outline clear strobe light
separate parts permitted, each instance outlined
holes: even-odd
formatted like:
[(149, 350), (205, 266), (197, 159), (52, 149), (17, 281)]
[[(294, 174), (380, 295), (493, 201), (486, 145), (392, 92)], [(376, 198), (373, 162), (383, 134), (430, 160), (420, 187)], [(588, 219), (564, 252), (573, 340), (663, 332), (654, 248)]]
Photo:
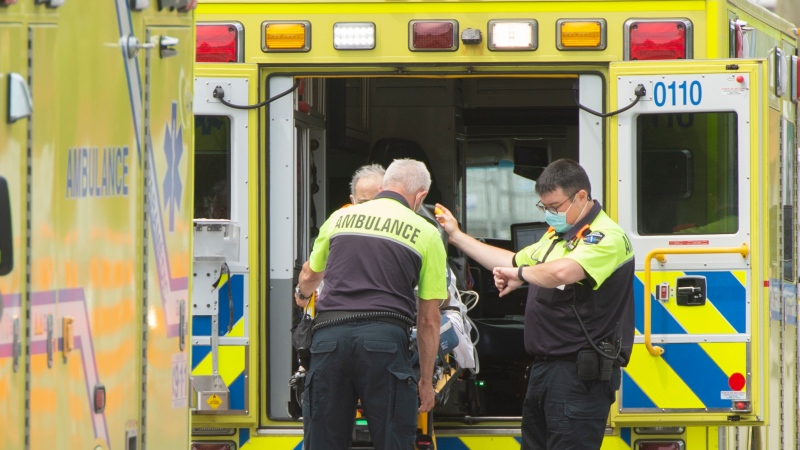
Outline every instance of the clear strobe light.
[(526, 20), (522, 21), (510, 20), (490, 20), (488, 24), (489, 32), (489, 39), (488, 46), (489, 50), (536, 50), (538, 46), (538, 22), (535, 20)]
[(335, 49), (342, 50), (369, 50), (375, 48), (375, 43), (376, 29), (374, 23), (335, 23), (333, 40)]

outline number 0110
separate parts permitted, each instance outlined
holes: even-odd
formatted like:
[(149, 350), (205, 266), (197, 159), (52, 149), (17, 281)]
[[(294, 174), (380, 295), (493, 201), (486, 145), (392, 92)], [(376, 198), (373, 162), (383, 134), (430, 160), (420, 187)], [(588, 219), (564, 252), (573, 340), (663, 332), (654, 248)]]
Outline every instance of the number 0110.
[(685, 106), (689, 104), (696, 106), (700, 104), (702, 100), (702, 86), (699, 81), (695, 80), (690, 82), (684, 81), (678, 84), (674, 81), (669, 84), (662, 82), (657, 82), (654, 87), (654, 101), (657, 107), (661, 107), (668, 103), (671, 106)]

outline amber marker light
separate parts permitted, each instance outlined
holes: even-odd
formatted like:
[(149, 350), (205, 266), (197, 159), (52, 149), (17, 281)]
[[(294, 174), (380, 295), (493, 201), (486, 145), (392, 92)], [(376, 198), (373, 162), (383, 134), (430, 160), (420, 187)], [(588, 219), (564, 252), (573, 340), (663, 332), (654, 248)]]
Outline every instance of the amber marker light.
[(266, 22), (262, 23), (262, 51), (267, 52), (284, 51), (306, 52), (310, 50), (311, 46), (311, 27), (310, 22), (304, 21), (299, 21), (295, 22)]
[(577, 20), (571, 20), (561, 19), (557, 21), (558, 36), (557, 34), (557, 48), (560, 50), (604, 50), (606, 47), (606, 23), (604, 19)]

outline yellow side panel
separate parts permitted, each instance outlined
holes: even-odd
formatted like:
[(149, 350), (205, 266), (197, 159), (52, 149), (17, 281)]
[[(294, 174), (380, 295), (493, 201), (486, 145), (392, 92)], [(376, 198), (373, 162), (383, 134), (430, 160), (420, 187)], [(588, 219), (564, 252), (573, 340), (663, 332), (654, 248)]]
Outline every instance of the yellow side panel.
[[(70, 393), (74, 386), (80, 386), (85, 393), (85, 384), (76, 384), (76, 380), (70, 378), (68, 371), (73, 365), (66, 366), (60, 358), (55, 359), (49, 368), (45, 349), (47, 336), (46, 321), (49, 315), (56, 329), (60, 328), (58, 319), (56, 301), (56, 258), (58, 247), (55, 237), (58, 206), (62, 198), (55, 198), (54, 186), (55, 169), (53, 161), (57, 145), (58, 122), (57, 118), (58, 110), (52, 107), (52, 99), (56, 98), (59, 87), (58, 79), (60, 74), (56, 61), (57, 28), (53, 25), (32, 25), (29, 30), (32, 71), (31, 91), (33, 102), (32, 166), (36, 169), (31, 171), (31, 286), (30, 369), (31, 373), (30, 390), (30, 429), (38, 431), (30, 436), (30, 449), (43, 449), (53, 448), (53, 443), (69, 435), (63, 435), (64, 429), (59, 429), (59, 408), (68, 414), (64, 407), (73, 400)], [(68, 408), (78, 419), (84, 414), (73, 406)], [(79, 354), (71, 360), (81, 359)]]
[[(25, 220), (26, 184), (25, 169), (28, 119), (21, 119), (12, 124), (7, 123), (7, 109), (3, 106), (0, 110), (0, 177), (4, 178), (8, 186), (12, 215), (11, 219), (13, 242), (13, 270), (0, 278), (0, 295), (3, 306), (0, 316), (0, 420), (3, 424), (0, 436), (0, 448), (7, 449), (22, 448), (24, 437), (24, 395), (25, 377), (24, 360), (20, 359), (18, 369), (14, 372), (12, 350), (15, 317), (19, 319), (18, 328), (25, 330), (24, 314), (20, 314), (25, 274), (24, 232)], [(0, 90), (0, 105), (8, 105), (8, 73), (16, 73), (27, 79), (26, 56), (27, 41), (22, 23), (0, 23)], [(26, 338), (21, 331), (20, 338)], [(21, 349), (25, 342), (20, 342)]]
[[(193, 211), (191, 149), (194, 119), (191, 108), (192, 71), (194, 56), (193, 34), (190, 26), (147, 27), (147, 39), (177, 38), (176, 54), (164, 54), (156, 50), (149, 52), (149, 72), (143, 79), (150, 94), (145, 108), (149, 110), (145, 142), (151, 145), (146, 155), (149, 163), (146, 175), (151, 186), (147, 200), (148, 228), (148, 241), (144, 243), (148, 248), (148, 313), (147, 418), (147, 448), (186, 448), (190, 431), (188, 403), (191, 358), (189, 354), (190, 343), (184, 338), (187, 331), (185, 324), (190, 317), (188, 282), (192, 257), (188, 238), (193, 232)], [(152, 188), (157, 188), (157, 195), (152, 195)], [(181, 348), (181, 334), (185, 342)]]

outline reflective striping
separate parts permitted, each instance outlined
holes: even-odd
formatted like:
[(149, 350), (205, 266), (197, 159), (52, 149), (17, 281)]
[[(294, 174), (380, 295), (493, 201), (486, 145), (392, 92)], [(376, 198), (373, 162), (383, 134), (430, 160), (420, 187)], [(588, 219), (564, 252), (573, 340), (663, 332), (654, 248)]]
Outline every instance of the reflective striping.
[[(680, 325), (663, 307), (653, 296), (651, 292), (650, 298), (651, 304), (651, 325), (653, 334), (686, 334), (686, 332)], [(644, 329), (644, 315), (642, 301), (644, 290), (644, 285), (638, 274), (634, 280), (635, 320), (635, 327), (637, 331)]]
[(456, 437), (436, 437), (436, 446), (437, 450), (470, 450), (470, 448), (460, 439)]
[(302, 450), (302, 437), (292, 436), (293, 437), (275, 436), (271, 436), (267, 437), (262, 437), (254, 438), (252, 437), (246, 442), (240, 446), (240, 450)]
[[(721, 392), (730, 390), (727, 379), (734, 373), (746, 373), (747, 344), (743, 343), (668, 343), (656, 342), (666, 351), (662, 357), (652, 357), (641, 344), (635, 345), (630, 365), (626, 369), (622, 389), (622, 408), (672, 408), (676, 409), (729, 408), (730, 400), (721, 400)], [(651, 277), (653, 289), (663, 282), (669, 283), (671, 288), (670, 300), (665, 304), (655, 300), (655, 292), (651, 292), (652, 320), (653, 334), (689, 336), (697, 336), (698, 341), (703, 339), (700, 335), (740, 335), (745, 331), (748, 306), (744, 281), (746, 277), (746, 271), (724, 272), (652, 272)], [(707, 303), (701, 306), (678, 306), (675, 296), (676, 280), (684, 275), (705, 276), (708, 284)], [(644, 318), (641, 305), (644, 287), (640, 277), (644, 275), (638, 272), (634, 287), (638, 301), (636, 319), (637, 330), (643, 330)]]
[[(521, 437), (503, 436), (474, 436), (470, 437), (436, 437), (436, 450), (519, 450), (521, 442)], [(273, 436), (252, 436), (249, 429), (239, 429), (238, 441), (240, 450), (302, 450), (302, 437)], [(612, 435), (604, 437), (601, 450), (630, 450), (631, 432), (630, 428), (621, 428), (619, 436)]]
[[(664, 345), (665, 353), (661, 356), (683, 382), (700, 400), (705, 408), (730, 408), (730, 400), (721, 400), (720, 392), (730, 390), (728, 383), (728, 375), (719, 367), (705, 350), (698, 344), (670, 344)], [(706, 344), (706, 348), (711, 349), (711, 353), (719, 355), (728, 354), (735, 357), (735, 353), (731, 351), (734, 346), (742, 346), (742, 344), (720, 343)], [(739, 355), (743, 369), (745, 356), (743, 353)]]
[[(672, 296), (667, 303), (662, 305), (681, 325), (688, 334), (729, 334), (737, 332), (719, 311), (712, 303), (711, 292), (716, 296), (717, 291), (712, 289), (712, 284), (710, 279), (708, 280), (709, 292), (709, 296), (708, 300), (704, 305), (688, 307), (684, 306), (679, 306)], [(658, 272), (651, 276), (653, 287), (657, 284), (663, 282), (669, 282), (672, 286), (676, 286), (675, 279), (683, 275), (683, 272)]]
[[(655, 272), (651, 273), (651, 285), (652, 329), (653, 334), (735, 334), (746, 332), (747, 302), (746, 291), (740, 280), (746, 276), (742, 270), (735, 273), (727, 272)], [(674, 293), (677, 278), (686, 275), (697, 275), (707, 277), (708, 299), (705, 305), (688, 307), (677, 305)], [(673, 293), (666, 305), (654, 299), (655, 290), (661, 282), (668, 282)], [(634, 289), (636, 293), (636, 301), (640, 304), (643, 293), (642, 273), (637, 273)], [(636, 307), (636, 328), (642, 330), (644, 326), (642, 307)]]
[(622, 428), (620, 431), (620, 439), (624, 442), (626, 446), (625, 448), (629, 448), (630, 447), (632, 442), (631, 435), (631, 428)]
[[(243, 315), (244, 281), (244, 276), (240, 274), (234, 274), (230, 283), (221, 280), (218, 289), (218, 330), (220, 336), (244, 336), (243, 327), (236, 328)], [(211, 336), (211, 316), (192, 316), (192, 334), (194, 337)], [(228, 289), (232, 289), (232, 297), (234, 304), (234, 327), (230, 334), (226, 331), (230, 319), (229, 308)], [(227, 275), (223, 275), (221, 279), (223, 280), (227, 279)]]
[[(730, 400), (721, 400), (721, 392), (730, 390), (728, 383), (729, 376), (734, 372), (745, 373), (746, 363), (746, 345), (742, 343), (684, 344), (664, 344), (665, 354), (661, 357), (654, 357), (648, 354), (644, 346), (640, 344), (634, 345), (634, 355), (638, 358), (624, 371), (622, 390), (622, 409), (635, 408), (667, 408), (686, 409), (709, 408), (730, 408)], [(710, 355), (724, 355), (730, 366), (730, 370), (723, 370)], [(662, 382), (656, 386), (657, 379)], [(663, 376), (669, 372), (669, 378)]]
[(709, 299), (714, 305), (719, 312), (734, 329), (738, 333), (747, 333), (747, 316), (746, 271), (726, 271), (724, 272), (686, 272), (686, 275), (696, 275), (705, 276), (708, 281), (709, 290), (712, 291), (712, 295)]
[[(704, 408), (703, 403), (674, 370), (667, 363), (663, 357), (655, 357), (649, 354), (645, 346), (637, 343), (633, 348), (630, 365), (625, 369), (626, 374), (635, 382), (645, 395), (659, 408), (682, 408), (699, 409)], [(623, 384), (622, 399), (622, 409), (626, 408), (624, 386)]]
[[(219, 346), (219, 373), (226, 385), (229, 386), (243, 373), (245, 366), (245, 346)], [(203, 347), (208, 349), (205, 356), (200, 362), (193, 366), (192, 375), (212, 375), (212, 356), (210, 352), (210, 347)], [(242, 333), (244, 321), (240, 320), (234, 327), (232, 331)], [(194, 346), (193, 350), (198, 348)]]
[[(726, 384), (728, 378), (734, 373), (739, 373), (744, 374), (747, 372), (746, 357), (746, 343), (735, 343), (715, 344), (701, 343), (700, 346), (713, 360), (716, 364), (726, 375)], [(718, 348), (723, 345), (725, 350), (712, 350)]]
[(626, 369), (622, 371), (622, 386), (620, 391), (621, 397), (620, 397), (623, 409), (624, 408), (649, 409), (656, 408), (655, 404), (639, 386), (628, 374)]
[[(521, 439), (507, 436), (480, 436), (478, 437), (470, 437), (454, 438), (456, 439), (460, 439), (466, 447), (471, 450), (474, 449), (511, 450), (515, 450), (520, 448)], [(437, 437), (437, 448), (442, 449), (448, 448), (438, 445), (440, 439)]]
[(630, 444), (631, 428), (621, 428), (619, 437), (613, 435), (604, 437), (600, 450), (631, 450)]

